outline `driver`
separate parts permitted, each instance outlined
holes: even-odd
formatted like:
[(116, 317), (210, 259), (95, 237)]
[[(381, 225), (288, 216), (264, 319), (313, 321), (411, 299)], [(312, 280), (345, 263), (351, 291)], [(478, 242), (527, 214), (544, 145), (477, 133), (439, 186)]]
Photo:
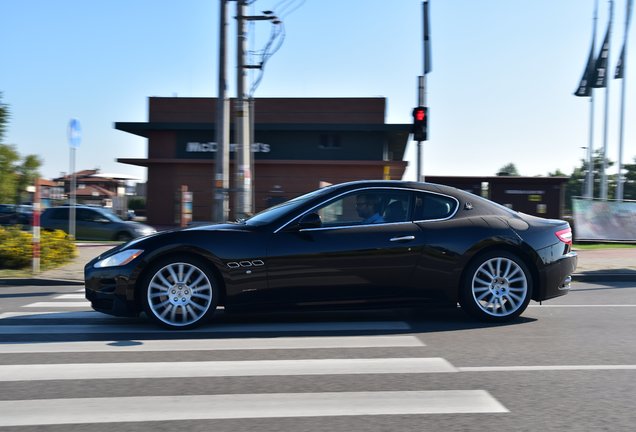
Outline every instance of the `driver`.
[(372, 194), (363, 194), (357, 196), (356, 203), (356, 210), (359, 217), (364, 219), (360, 222), (363, 224), (368, 224), (381, 223), (385, 222), (383, 218), (379, 212), (379, 201), (378, 197)]

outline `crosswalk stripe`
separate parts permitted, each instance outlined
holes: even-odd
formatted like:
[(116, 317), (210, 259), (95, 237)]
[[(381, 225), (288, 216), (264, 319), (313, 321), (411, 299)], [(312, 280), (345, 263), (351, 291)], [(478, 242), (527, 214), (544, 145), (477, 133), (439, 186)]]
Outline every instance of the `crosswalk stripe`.
[(255, 338), (225, 339), (183, 339), (151, 340), (93, 341), (61, 342), (22, 342), (0, 343), (0, 353), (47, 353), (90, 352), (144, 352), (244, 350), (291, 349), (362, 348), (377, 348), (422, 347), (426, 345), (416, 337), (411, 335), (392, 335), (388, 336), (344, 336)]
[(87, 363), (53, 364), (0, 365), (0, 382), (19, 381), (77, 380), (110, 379), (146, 379), (256, 376), (287, 376), (377, 374), (449, 373), (458, 371), (449, 362), (441, 358), (367, 358), (321, 359), (268, 360), (218, 361), (174, 362)]
[[(228, 332), (232, 333), (243, 332), (255, 333), (274, 332), (300, 332), (345, 331), (385, 331), (410, 330), (410, 326), (406, 322), (392, 321), (378, 321), (376, 322), (320, 322), (286, 323), (216, 324), (205, 326), (190, 330), (184, 330), (179, 333), (221, 333)], [(25, 334), (93, 334), (128, 333), (161, 333), (174, 334), (174, 331), (161, 328), (144, 321), (138, 325), (49, 325), (45, 326), (31, 325), (0, 325), (0, 334), (6, 335)]]
[(21, 306), (24, 308), (69, 308), (79, 307), (89, 309), (91, 308), (91, 303), (87, 301), (71, 301), (73, 302), (65, 301), (61, 301), (57, 302), (36, 302)]
[(6, 413), (0, 419), (0, 426), (31, 426), (40, 425), (191, 420), (300, 417), (434, 414), (469, 413), (505, 413), (509, 411), (485, 390), (447, 390), (443, 391), (402, 391), (245, 394), (163, 396), (104, 398), (82, 398), (0, 401), (0, 412)]

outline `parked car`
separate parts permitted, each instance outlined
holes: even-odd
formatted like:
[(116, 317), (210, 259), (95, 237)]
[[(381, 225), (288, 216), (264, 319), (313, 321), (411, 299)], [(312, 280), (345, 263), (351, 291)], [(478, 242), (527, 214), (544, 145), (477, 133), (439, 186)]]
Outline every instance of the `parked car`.
[(390, 181), (365, 181), (329, 186), (268, 209), (243, 222), (202, 226), (160, 233), (119, 246), (92, 260), (85, 267), (85, 295), (95, 310), (114, 315), (135, 316), (143, 312), (157, 323), (173, 329), (191, 328), (205, 322), (220, 304), (228, 311), (301, 307), (344, 307), (413, 306), (433, 302), (456, 307), (458, 302), (468, 314), (482, 321), (503, 322), (514, 319), (524, 311), (531, 299), (541, 301), (566, 294), (577, 262), (569, 224), (561, 220), (549, 220), (518, 213), (496, 203), (457, 189), (436, 184)]
[[(154, 228), (150, 226), (136, 222), (124, 221), (112, 212), (106, 209), (100, 207), (82, 206), (76, 206), (76, 239), (83, 240), (107, 240), (128, 241), (132, 239), (151, 234), (157, 232)], [(69, 233), (70, 206), (61, 206), (57, 207), (48, 208), (41, 214), (41, 228), (50, 230), (59, 229)]]
[(0, 204), (0, 225), (20, 225), (29, 226), (32, 222), (32, 207), (27, 205)]

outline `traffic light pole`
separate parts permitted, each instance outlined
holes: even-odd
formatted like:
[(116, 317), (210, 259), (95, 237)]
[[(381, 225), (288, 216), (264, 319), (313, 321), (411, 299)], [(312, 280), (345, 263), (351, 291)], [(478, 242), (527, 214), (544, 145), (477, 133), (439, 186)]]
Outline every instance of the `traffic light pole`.
[[(418, 76), (418, 106), (422, 107), (426, 107), (426, 95), (425, 91), (426, 87), (426, 75)], [(425, 182), (425, 177), (423, 173), (422, 152), (422, 141), (418, 139), (417, 144), (417, 181)]]
[(417, 141), (417, 181), (425, 182), (425, 177), (423, 173), (422, 152), (422, 141), (428, 140), (428, 110), (426, 102), (426, 74), (432, 71), (431, 60), (430, 35), (429, 16), (429, 0), (423, 0), (422, 6), (423, 32), (423, 75), (418, 77), (418, 107), (419, 115), (424, 116), (420, 119), (414, 118), (414, 126), (417, 125), (418, 131), (414, 131), (414, 137)]

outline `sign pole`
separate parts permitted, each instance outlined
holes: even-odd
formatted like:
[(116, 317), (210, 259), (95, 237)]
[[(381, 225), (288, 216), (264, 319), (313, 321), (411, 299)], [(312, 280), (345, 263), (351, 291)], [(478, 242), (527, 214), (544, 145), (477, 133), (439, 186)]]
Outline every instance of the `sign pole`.
[(75, 164), (76, 150), (79, 146), (81, 141), (81, 127), (79, 121), (76, 119), (71, 119), (68, 126), (68, 137), (70, 149), (70, 162), (71, 182), (69, 194), (69, 201), (70, 206), (69, 211), (69, 235), (74, 242), (76, 235), (76, 187)]
[(40, 237), (41, 233), (40, 226), (40, 181), (38, 177), (35, 182), (35, 190), (33, 202), (32, 231), (33, 260), (32, 261), (32, 273), (37, 275), (40, 271)]

